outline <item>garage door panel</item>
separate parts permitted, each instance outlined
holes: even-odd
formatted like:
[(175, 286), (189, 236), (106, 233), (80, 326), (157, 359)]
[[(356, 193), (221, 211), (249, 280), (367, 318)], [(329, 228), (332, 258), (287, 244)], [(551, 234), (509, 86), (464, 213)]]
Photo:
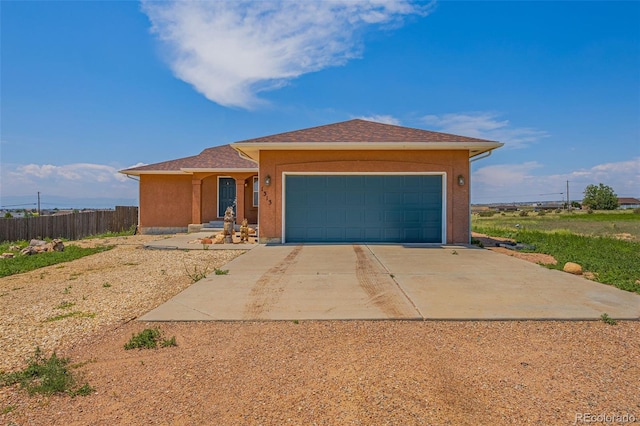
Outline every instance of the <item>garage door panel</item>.
[(326, 189), (327, 184), (327, 180), (325, 176), (308, 176), (302, 177), (306, 182), (306, 186), (305, 190), (312, 193), (317, 192), (323, 192), (323, 194)]
[(388, 210), (384, 212), (384, 221), (385, 225), (390, 226), (391, 226), (403, 223), (404, 219), (404, 214), (402, 210)]
[(358, 242), (365, 241), (365, 236), (364, 229), (362, 228), (349, 227), (345, 229), (345, 240), (348, 241)]
[(326, 197), (326, 201), (329, 206), (333, 205), (336, 206), (343, 206), (347, 203), (346, 202), (347, 195), (343, 187), (341, 192), (336, 191), (332, 192), (329, 192)]
[(365, 194), (361, 192), (355, 192), (357, 193), (350, 192), (348, 196), (346, 198), (345, 205), (348, 206), (354, 206), (361, 207), (365, 205)]
[(345, 181), (345, 188), (348, 190), (356, 190), (361, 191), (365, 189), (366, 185), (365, 176), (350, 176), (348, 177), (350, 178)]
[(287, 242), (442, 242), (442, 175), (317, 175), (303, 176), (286, 176), (285, 193), (285, 236)]
[(328, 224), (336, 224), (342, 226), (346, 223), (346, 208), (329, 208), (326, 212), (326, 218)]
[(346, 209), (346, 222), (351, 224), (356, 223), (362, 223), (364, 222), (365, 214), (365, 210), (361, 208), (348, 208), (350, 209)]
[(384, 193), (383, 196), (384, 204), (387, 206), (402, 206), (403, 204), (403, 194), (399, 192), (390, 192), (388, 193)]
[(404, 211), (403, 214), (403, 222), (406, 224), (419, 224), (421, 221), (421, 212), (417, 210), (412, 210), (410, 211)]
[(372, 208), (378, 208), (383, 205), (384, 201), (383, 194), (379, 192), (379, 188), (377, 191), (370, 190), (364, 194), (365, 198), (365, 206)]
[(375, 210), (367, 209), (364, 215), (364, 221), (363, 225), (367, 227), (378, 227), (382, 226), (384, 221), (383, 216), (384, 212), (379, 210)]
[(374, 228), (365, 228), (364, 231), (364, 236), (365, 240), (363, 241), (378, 242), (383, 241), (382, 230), (382, 228), (376, 227)]
[(382, 183), (381, 187), (386, 191), (389, 191), (394, 193), (402, 191), (406, 189), (404, 182), (403, 176), (380, 176)]
[(326, 222), (326, 211), (315, 208), (310, 209), (306, 209), (302, 212), (306, 212), (307, 224), (322, 224)]
[(331, 241), (345, 241), (345, 233), (346, 229), (344, 228), (338, 228), (328, 227), (330, 228), (326, 228), (326, 240)]

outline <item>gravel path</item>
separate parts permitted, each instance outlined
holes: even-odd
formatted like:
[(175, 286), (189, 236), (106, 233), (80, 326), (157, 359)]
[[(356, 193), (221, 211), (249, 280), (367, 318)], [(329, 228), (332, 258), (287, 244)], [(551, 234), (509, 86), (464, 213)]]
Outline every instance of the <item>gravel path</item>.
[[(72, 281), (72, 293), (61, 295), (70, 276), (54, 278), (53, 270), (41, 282), (38, 272), (28, 274), (37, 287), (26, 292), (44, 311), (37, 315), (12, 313), (14, 321), (32, 330), (11, 341), (22, 341), (30, 333), (39, 333), (26, 347), (46, 341), (61, 354), (83, 365), (75, 370), (97, 390), (87, 397), (30, 397), (16, 388), (0, 388), (0, 420), (3, 424), (32, 425), (97, 425), (132, 424), (221, 425), (342, 424), (365, 425), (428, 425), (573, 424), (577, 415), (640, 416), (640, 322), (620, 322), (614, 327), (601, 322), (480, 322), (348, 321), (164, 323), (147, 324), (128, 320), (140, 315), (188, 284), (183, 262), (216, 262), (213, 251), (173, 252), (140, 250), (133, 244), (73, 262), (83, 274)], [(123, 346), (133, 333), (158, 324), (166, 337), (175, 336), (179, 347), (125, 351)], [(49, 317), (62, 296), (69, 298), (75, 289), (98, 287), (95, 293), (78, 292), (75, 309), (97, 313), (96, 318), (72, 318), (34, 326), (29, 321)], [(60, 340), (46, 338), (56, 330), (37, 328), (70, 323)], [(2, 358), (20, 353), (7, 348), (7, 336), (3, 328)], [(83, 293), (88, 301), (105, 299), (104, 303), (81, 305)], [(102, 278), (91, 280), (92, 270), (108, 264), (110, 258), (111, 264), (95, 273)], [(4, 292), (14, 285), (0, 280)], [(2, 318), (12, 311), (3, 305)], [(107, 280), (112, 287), (101, 286)]]

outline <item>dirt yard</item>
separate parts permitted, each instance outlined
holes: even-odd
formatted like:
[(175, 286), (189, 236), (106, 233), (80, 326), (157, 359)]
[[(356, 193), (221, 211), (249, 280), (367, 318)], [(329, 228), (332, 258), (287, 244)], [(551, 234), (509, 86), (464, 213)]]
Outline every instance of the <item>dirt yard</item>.
[[(5, 425), (222, 424), (278, 425), (285, 424), (442, 425), (489, 424), (573, 424), (575, 420), (604, 415), (640, 419), (640, 322), (619, 322), (615, 327), (601, 322), (402, 322), (398, 321), (292, 322), (231, 322), (146, 324), (133, 320), (189, 285), (187, 272), (204, 266), (219, 267), (240, 252), (214, 251), (151, 251), (140, 248), (147, 237), (137, 236), (89, 243), (118, 244), (116, 249), (71, 262), (0, 280), (1, 308), (0, 361), (4, 370), (17, 369), (37, 345), (83, 365), (74, 370), (97, 391), (89, 396), (30, 396), (16, 387), (0, 388), (0, 421)], [(178, 347), (125, 351), (123, 346), (134, 332), (158, 325), (166, 337), (176, 336)], [(58, 320), (50, 319), (71, 312), (81, 312)]]

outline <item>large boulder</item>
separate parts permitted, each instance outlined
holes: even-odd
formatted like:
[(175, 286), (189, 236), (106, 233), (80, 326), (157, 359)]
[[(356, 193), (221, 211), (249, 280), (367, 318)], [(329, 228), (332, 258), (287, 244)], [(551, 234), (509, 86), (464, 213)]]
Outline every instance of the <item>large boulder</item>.
[(573, 262), (566, 262), (563, 268), (563, 271), (569, 273), (577, 275), (582, 275), (583, 271), (581, 265), (578, 264)]

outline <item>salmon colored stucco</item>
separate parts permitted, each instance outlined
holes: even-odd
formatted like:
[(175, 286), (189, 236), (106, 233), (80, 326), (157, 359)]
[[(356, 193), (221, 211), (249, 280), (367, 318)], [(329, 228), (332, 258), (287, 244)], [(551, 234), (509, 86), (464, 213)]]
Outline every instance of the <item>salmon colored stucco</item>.
[[(446, 184), (446, 211), (445, 215), (446, 227), (446, 243), (455, 243), (468, 244), (470, 239), (469, 218), (470, 213), (469, 204), (470, 197), (469, 186), (469, 152), (465, 150), (440, 151), (436, 150), (384, 150), (379, 151), (353, 150), (325, 150), (321, 151), (305, 150), (268, 150), (260, 152), (259, 174), (260, 178), (260, 203), (259, 218), (260, 242), (282, 242), (282, 220), (283, 212), (282, 185), (283, 175), (288, 172), (343, 172), (348, 173), (363, 172), (403, 172), (407, 173), (420, 172), (444, 173)], [(265, 186), (264, 180), (266, 176), (271, 176), (271, 185)], [(465, 181), (464, 185), (458, 185), (458, 176), (463, 176)]]
[(189, 224), (198, 224), (223, 219), (218, 213), (218, 177), (228, 177), (236, 179), (237, 211), (238, 224), (246, 217), (251, 224), (257, 223), (258, 210), (257, 206), (253, 206), (253, 177), (256, 173), (227, 173), (223, 174), (203, 173), (192, 174), (145, 174), (140, 176), (140, 205), (145, 207), (140, 212), (140, 221), (139, 225), (141, 233), (182, 232), (187, 230)]
[(152, 232), (158, 228), (186, 228), (190, 222), (192, 213), (192, 175), (140, 175), (140, 205), (146, 207), (140, 209), (140, 221), (139, 226), (141, 232)]

